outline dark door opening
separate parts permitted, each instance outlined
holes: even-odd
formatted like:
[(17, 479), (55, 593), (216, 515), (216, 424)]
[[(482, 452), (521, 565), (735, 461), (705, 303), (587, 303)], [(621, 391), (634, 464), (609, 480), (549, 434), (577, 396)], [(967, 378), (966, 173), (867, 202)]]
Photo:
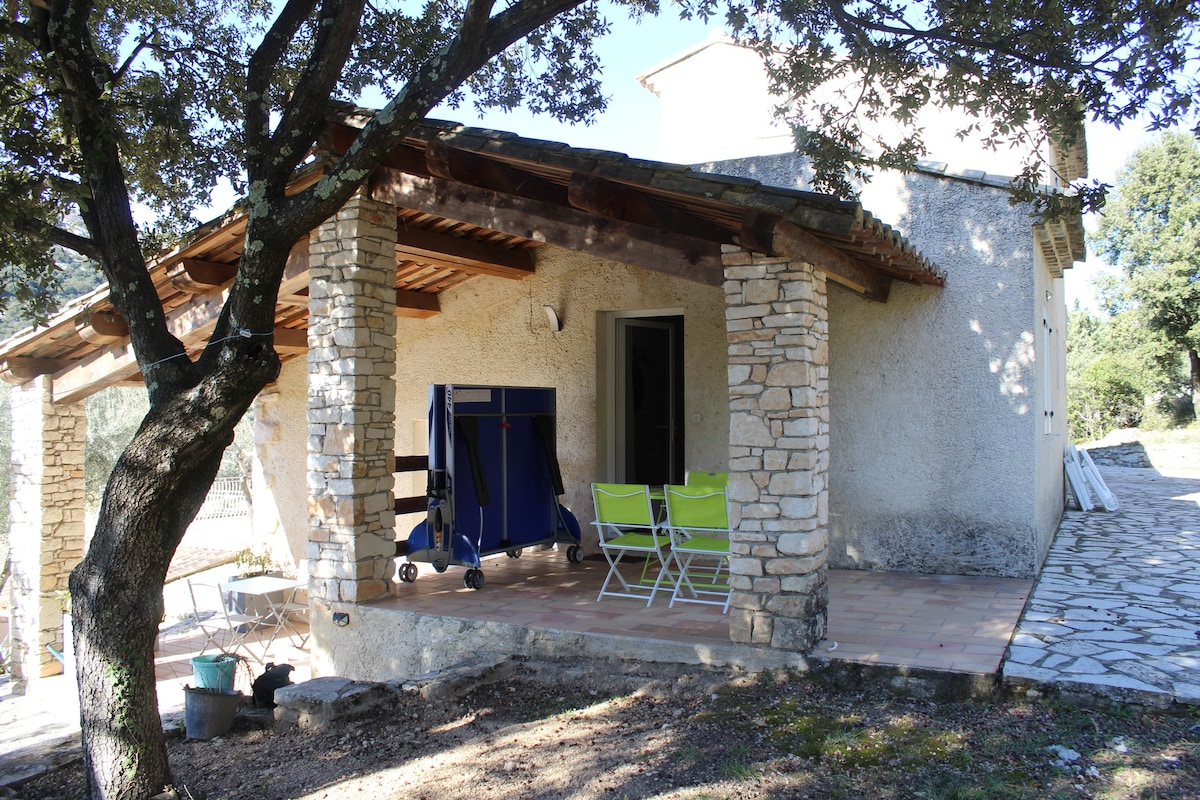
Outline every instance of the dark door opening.
[(682, 483), (684, 478), (683, 381), (683, 316), (624, 318), (617, 320), (618, 388), (617, 406), (619, 423), (617, 464), (622, 473), (621, 480), (630, 483), (649, 484)]

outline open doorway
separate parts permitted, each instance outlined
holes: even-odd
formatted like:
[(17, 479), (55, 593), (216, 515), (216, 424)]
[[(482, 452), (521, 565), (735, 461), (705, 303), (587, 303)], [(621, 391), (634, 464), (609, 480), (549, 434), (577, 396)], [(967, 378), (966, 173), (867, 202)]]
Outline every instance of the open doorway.
[(615, 392), (613, 407), (615, 427), (613, 463), (616, 481), (657, 485), (684, 482), (684, 415), (683, 366), (684, 318), (680, 315), (668, 316), (622, 317), (615, 319), (613, 373)]

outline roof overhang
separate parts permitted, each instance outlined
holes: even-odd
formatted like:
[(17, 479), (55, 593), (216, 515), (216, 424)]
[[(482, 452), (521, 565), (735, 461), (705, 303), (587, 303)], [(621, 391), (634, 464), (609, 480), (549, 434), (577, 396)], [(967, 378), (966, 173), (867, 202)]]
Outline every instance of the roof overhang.
[[(886, 301), (892, 280), (942, 286), (945, 277), (900, 235), (855, 203), (820, 194), (766, 186), (747, 179), (698, 172), (685, 166), (639, 160), (617, 154), (429, 120), (403, 139), (367, 181), (367, 192), (397, 208), (396, 293), (398, 315), (421, 318), (440, 313), (440, 293), (480, 274), (518, 280), (533, 273), (535, 249), (550, 244), (715, 286), (723, 282), (722, 246), (733, 244), (767, 254), (801, 259), (824, 271), (833, 282), (871, 300)], [(24, 332), (0, 346), (0, 378), (17, 384), (45, 374), (53, 375), (55, 400), (73, 403), (109, 385), (141, 380), (123, 322), (105, 286), (70, 304), (44, 327)], [(242, 252), (246, 218), (238, 208), (198, 229), (147, 266), (167, 314), (169, 329), (193, 354), (202, 350), (216, 323)], [(276, 348), (285, 359), (305, 352), (308, 314), (308, 244), (305, 238), (290, 252), (276, 311)], [(347, 106), (331, 116), (319, 143), (322, 154), (297, 177), (291, 191), (299, 191), (317, 181), (328, 163), (346, 150), (372, 112)]]

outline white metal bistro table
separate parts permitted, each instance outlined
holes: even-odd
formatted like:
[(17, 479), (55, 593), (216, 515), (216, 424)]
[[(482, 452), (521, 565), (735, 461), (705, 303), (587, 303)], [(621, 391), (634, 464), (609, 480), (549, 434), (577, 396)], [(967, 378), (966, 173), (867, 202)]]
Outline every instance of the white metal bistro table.
[[(226, 589), (248, 596), (262, 597), (263, 602), (254, 625), (258, 628), (271, 630), (271, 635), (263, 650), (264, 657), (282, 630), (288, 628), (304, 642), (307, 637), (300, 633), (289, 620), (287, 614), (289, 606), (293, 604), (296, 592), (307, 585), (307, 580), (268, 575), (260, 575), (241, 579), (226, 584)], [(274, 598), (283, 597), (278, 601)]]

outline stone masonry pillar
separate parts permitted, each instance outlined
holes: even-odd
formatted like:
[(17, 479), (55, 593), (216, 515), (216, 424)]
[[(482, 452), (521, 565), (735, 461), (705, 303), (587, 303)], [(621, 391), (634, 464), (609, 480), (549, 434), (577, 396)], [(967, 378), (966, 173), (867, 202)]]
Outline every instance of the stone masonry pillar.
[(741, 521), (732, 538), (730, 634), (733, 641), (808, 652), (824, 638), (827, 624), (828, 347), (826, 277), (808, 264), (759, 255), (731, 245), (724, 249), (730, 404), (730, 498), (741, 505)]
[(11, 394), (12, 423), (10, 531), (12, 622), (12, 663), (15, 693), (24, 694), (31, 681), (63, 672), (62, 664), (48, 651), (47, 644), (64, 653), (63, 610), (67, 598), (69, 573), (83, 557), (85, 500), (84, 463), (86, 420), (84, 404), (53, 404), (51, 379), (43, 377), (14, 388)]
[(310, 236), (310, 303), (308, 367), (308, 438), (309, 546), (310, 597), (319, 602), (361, 602), (389, 593), (395, 557), (393, 479), (396, 344), (395, 285), (396, 212), (392, 206), (357, 195)]

